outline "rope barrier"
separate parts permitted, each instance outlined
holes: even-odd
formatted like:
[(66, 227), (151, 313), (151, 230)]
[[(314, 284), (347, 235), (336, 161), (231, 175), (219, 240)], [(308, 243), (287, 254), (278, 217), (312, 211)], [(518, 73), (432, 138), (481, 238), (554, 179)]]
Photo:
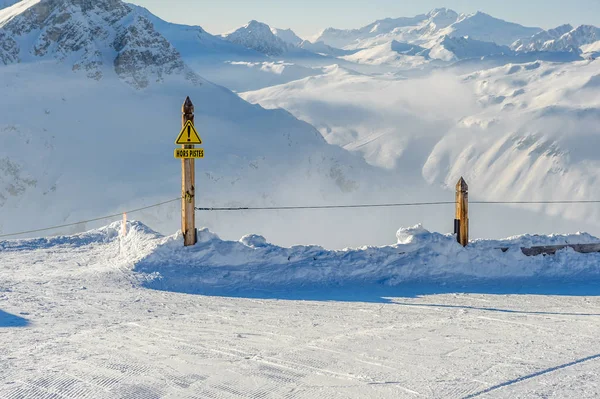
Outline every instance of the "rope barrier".
[[(456, 201), (441, 201), (439, 202), (392, 203), (380, 204), (333, 205), (311, 206), (287, 206), (265, 207), (197, 207), (196, 210), (201, 211), (247, 211), (308, 210), (331, 209), (383, 208), (400, 207), (436, 206), (443, 205), (455, 205)], [(44, 228), (0, 235), (0, 238), (12, 237), (70, 227), (85, 223), (89, 223), (119, 217), (124, 213), (131, 214), (158, 207), (181, 200), (181, 197), (144, 207), (126, 211), (111, 215), (60, 225)], [(470, 204), (493, 205), (532, 204), (593, 204), (600, 203), (600, 200), (583, 200), (579, 201), (471, 201)]]
[[(212, 207), (194, 208), (199, 211), (259, 211), (282, 210), (307, 210), (330, 209), (374, 208), (397, 207), (435, 206), (440, 205), (455, 205), (456, 201), (442, 201), (440, 202), (427, 202), (405, 203), (371, 204), (345, 205), (302, 206), (287, 206), (265, 207)], [(470, 204), (494, 205), (503, 204), (501, 205), (520, 204), (583, 204), (600, 203), (600, 200), (592, 201), (470, 201)]]
[(371, 204), (349, 205), (335, 205), (313, 206), (292, 206), (270, 207), (224, 207), (202, 208), (195, 208), (199, 211), (256, 211), (279, 210), (304, 210), (327, 209), (341, 209), (364, 208), (372, 208), (395, 207), (407, 206), (444, 205), (455, 204), (455, 202), (449, 202), (444, 202), (413, 203), (380, 204)]
[(504, 201), (506, 202), (498, 201), (469, 201), (470, 204), (587, 204), (600, 203), (600, 200), (593, 200), (585, 201), (587, 200), (575, 201), (568, 201), (563, 201)]
[(48, 231), (68, 227), (75, 226), (83, 223), (87, 223), (120, 217), (125, 213), (130, 214), (140, 212), (148, 209), (155, 208), (161, 206), (181, 200), (181, 198), (177, 198), (171, 200), (148, 206), (127, 211), (124, 211), (117, 214), (109, 215), (92, 219), (66, 224), (54, 226), (46, 228), (32, 230), (0, 235), (0, 238), (4, 238), (29, 234)]

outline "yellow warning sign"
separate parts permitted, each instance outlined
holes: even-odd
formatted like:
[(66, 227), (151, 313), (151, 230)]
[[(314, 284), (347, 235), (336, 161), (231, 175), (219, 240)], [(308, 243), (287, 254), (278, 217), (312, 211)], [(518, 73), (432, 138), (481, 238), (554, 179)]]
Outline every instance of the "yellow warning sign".
[(204, 158), (204, 149), (175, 149), (174, 156), (175, 158), (179, 159), (183, 159), (194, 158), (199, 159)]
[(184, 127), (176, 140), (175, 144), (182, 145), (189, 145), (202, 144), (202, 139), (201, 139), (192, 122), (188, 121)]

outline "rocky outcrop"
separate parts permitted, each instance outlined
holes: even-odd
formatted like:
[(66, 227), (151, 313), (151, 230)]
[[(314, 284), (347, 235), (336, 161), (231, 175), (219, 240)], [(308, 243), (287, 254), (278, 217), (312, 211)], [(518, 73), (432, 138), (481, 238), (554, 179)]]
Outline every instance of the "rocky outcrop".
[(84, 73), (88, 78), (99, 80), (107, 73), (115, 73), (126, 83), (138, 89), (144, 88), (153, 82), (162, 82), (166, 75), (182, 74), (194, 83), (199, 83), (200, 79), (186, 66), (175, 48), (159, 33), (155, 30), (153, 24), (136, 10), (120, 0), (42, 0), (17, 14), (7, 16), (4, 21), (0, 20), (0, 61), (4, 64), (23, 62), (33, 58), (51, 58), (63, 63), (69, 62), (74, 73)]

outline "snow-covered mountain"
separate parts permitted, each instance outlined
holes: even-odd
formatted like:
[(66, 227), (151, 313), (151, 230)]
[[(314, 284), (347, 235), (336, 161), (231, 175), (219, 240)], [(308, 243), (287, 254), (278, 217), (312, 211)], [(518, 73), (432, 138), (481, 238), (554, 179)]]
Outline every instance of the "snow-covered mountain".
[(272, 33), (279, 38), (285, 42), (294, 46), (299, 46), (304, 40), (297, 35), (291, 29), (287, 29), (271, 28)]
[(482, 57), (513, 53), (509, 47), (497, 45), (493, 43), (480, 41), (464, 37), (455, 37), (443, 36), (439, 40), (427, 44), (428, 48), (413, 44), (399, 42), (395, 40), (376, 46), (359, 51), (351, 55), (342, 57), (345, 60), (361, 64), (376, 65), (387, 65), (405, 69), (418, 68), (428, 64), (433, 60), (452, 62), (468, 59), (478, 59)]
[(432, 58), (447, 61), (452, 61), (490, 56), (501, 54), (508, 54), (512, 52), (509, 47), (495, 44), (495, 43), (476, 40), (468, 37), (456, 37), (444, 36), (428, 50), (428, 55)]
[[(244, 26), (230, 33), (223, 35), (226, 40), (236, 44), (258, 52), (275, 59), (295, 60), (301, 60), (305, 66), (313, 66), (312, 60), (320, 65), (325, 58), (311, 49), (312, 46), (307, 44), (292, 31), (273, 28), (266, 24), (253, 20)], [(334, 51), (328, 51), (326, 55), (330, 53), (334, 53)]]
[(495, 18), (482, 12), (478, 12), (474, 14), (459, 14), (452, 10), (444, 8), (431, 10), (429, 13), (409, 18), (388, 19), (377, 21), (362, 28), (353, 30), (341, 30), (329, 28), (322, 32), (317, 39), (333, 46), (350, 49), (361, 49), (373, 47), (393, 40), (414, 44), (423, 45), (428, 42), (437, 41), (442, 37), (447, 36), (454, 38), (467, 37), (475, 40), (494, 43), (507, 46), (522, 38), (528, 38), (542, 30), (538, 28), (530, 28)]
[[(206, 157), (197, 167), (198, 204), (215, 205), (292, 203), (301, 195), (305, 201), (316, 203), (335, 198), (341, 202), (345, 196), (357, 196), (377, 179), (377, 173), (362, 160), (326, 143), (314, 128), (283, 111), (268, 111), (244, 101), (230, 91), (204, 80), (187, 65), (173, 45), (136, 8), (117, 0), (26, 0), (0, 11), (0, 45), (3, 61), (0, 65), (0, 80), (7, 95), (0, 96), (0, 232), (7, 233), (11, 231), (72, 222), (178, 196), (180, 191), (180, 165), (173, 157), (173, 141), (180, 129), (180, 110), (183, 99), (189, 94), (196, 106), (196, 125), (205, 143)], [(170, 231), (178, 229), (177, 203), (173, 207), (147, 212), (143, 217), (156, 227)], [(209, 226), (218, 218), (220, 231), (237, 235), (249, 231), (240, 220), (230, 223), (207, 213), (200, 224)], [(269, 222), (262, 225), (269, 231)], [(365, 173), (373, 177), (363, 179)]]
[(548, 30), (542, 31), (528, 38), (519, 39), (512, 44), (510, 47), (517, 51), (539, 51), (543, 46), (546, 42), (560, 38), (564, 34), (570, 32), (574, 28), (569, 24), (565, 24), (556, 28)]
[(439, 34), (454, 37), (468, 37), (476, 40), (495, 43), (499, 45), (509, 46), (517, 40), (522, 38), (529, 37), (541, 31), (541, 28), (531, 27), (526, 27), (499, 19), (482, 12), (478, 12), (474, 14), (464, 14), (460, 16), (456, 22), (445, 28), (439, 31)]
[(398, 28), (415, 26), (427, 19), (427, 15), (419, 15), (411, 18), (389, 18), (376, 21), (368, 25), (358, 29), (346, 30), (331, 28), (327, 28), (314, 38), (313, 42), (317, 42), (321, 41), (331, 46), (339, 48), (344, 48), (359, 41), (369, 38), (384, 34), (389, 33)]
[(128, 4), (137, 13), (151, 21), (155, 29), (163, 35), (170, 43), (174, 45), (187, 62), (189, 57), (194, 55), (198, 58), (204, 58), (211, 62), (221, 62), (227, 60), (264, 61), (268, 58), (263, 54), (226, 40), (219, 36), (215, 36), (205, 31), (202, 27), (177, 24), (165, 21), (156, 16), (146, 9), (137, 5)]
[(222, 37), (211, 35), (199, 26), (192, 26), (170, 23), (159, 18), (142, 7), (130, 5), (136, 12), (151, 21), (155, 29), (165, 37), (180, 53), (185, 63), (200, 75), (213, 82), (224, 86), (235, 91), (245, 91), (289, 82), (319, 73), (319, 71), (289, 62), (275, 61), (265, 54), (227, 40)]
[(297, 46), (300, 48), (316, 54), (319, 54), (336, 57), (339, 57), (351, 54), (357, 51), (352, 51), (344, 50), (332, 47), (328, 45), (321, 41), (314, 43), (308, 40), (304, 40)]
[(515, 42), (512, 47), (519, 51), (536, 51), (559, 52), (587, 52), (588, 45), (592, 45), (600, 41), (600, 28), (589, 25), (582, 25), (576, 28), (567, 24), (551, 30), (541, 32), (529, 39), (526, 39)]
[(270, 27), (263, 23), (253, 20), (244, 26), (230, 33), (223, 36), (229, 41), (259, 52), (269, 56), (280, 56), (294, 47), (292, 44), (288, 43), (273, 33)]
[(386, 43), (370, 48), (362, 50), (348, 56), (344, 56), (343, 59), (349, 61), (361, 64), (374, 65), (386, 65), (404, 69), (418, 67), (428, 62), (429, 58), (430, 50), (417, 45), (413, 45), (392, 40), (391, 42)]

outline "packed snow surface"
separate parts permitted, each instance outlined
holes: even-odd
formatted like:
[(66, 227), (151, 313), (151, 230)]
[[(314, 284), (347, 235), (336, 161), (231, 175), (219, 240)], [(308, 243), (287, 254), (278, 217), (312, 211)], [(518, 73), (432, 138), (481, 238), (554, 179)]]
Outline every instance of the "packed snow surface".
[[(500, 241), (477, 241), (465, 250), (447, 236), (429, 232), (420, 226), (399, 230), (394, 246), (329, 251), (316, 247), (281, 248), (269, 244), (265, 238), (249, 235), (236, 242), (222, 240), (207, 230), (201, 232), (198, 246), (184, 249), (179, 236), (164, 237), (135, 222), (128, 225), (128, 235), (120, 237), (121, 223), (74, 236), (0, 242), (0, 398), (240, 398), (427, 398), (524, 397), (594, 397), (600, 388), (595, 377), (600, 370), (597, 333), (600, 323), (600, 254), (581, 255), (565, 249), (555, 256), (527, 258), (517, 249), (521, 245), (592, 242), (598, 239), (587, 235), (517, 237)], [(506, 254), (494, 248), (498, 245), (510, 247)]]

